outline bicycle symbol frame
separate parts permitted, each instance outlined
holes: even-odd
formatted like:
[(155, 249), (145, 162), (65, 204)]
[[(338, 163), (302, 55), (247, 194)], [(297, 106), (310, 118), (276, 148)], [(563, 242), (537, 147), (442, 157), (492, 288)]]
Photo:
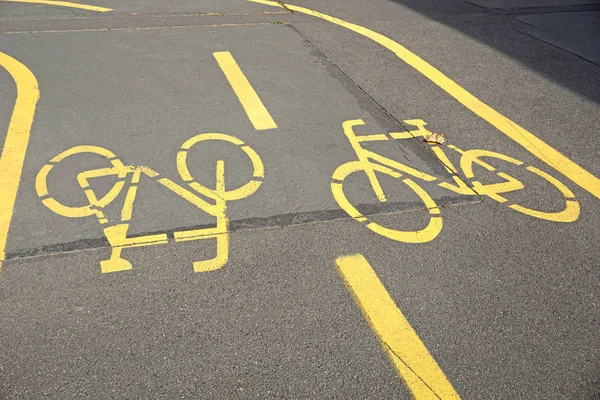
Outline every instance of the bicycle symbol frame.
[[(420, 179), (427, 182), (434, 182), (438, 178), (362, 147), (362, 143), (392, 140), (411, 139), (420, 137), (427, 138), (433, 134), (424, 127), (428, 124), (421, 119), (405, 120), (404, 123), (418, 127), (417, 129), (383, 134), (355, 135), (354, 126), (366, 125), (362, 119), (344, 121), (343, 130), (359, 160), (344, 163), (333, 172), (331, 186), (332, 194), (339, 205), (347, 214), (375, 233), (396, 241), (411, 243), (424, 243), (435, 239), (442, 230), (443, 223), (440, 209), (433, 199), (421, 186), (408, 176)], [(343, 187), (344, 179), (356, 172), (364, 172), (367, 176), (372, 189), (380, 202), (386, 202), (387, 199), (375, 172), (386, 174), (400, 180), (410, 188), (421, 200), (431, 216), (425, 228), (412, 231), (406, 231), (388, 228), (370, 220), (359, 211), (346, 197)], [(503, 172), (496, 172), (504, 181), (499, 183), (483, 184), (476, 179), (472, 165), (476, 164), (490, 171), (496, 171), (495, 167), (481, 159), (485, 157), (498, 159), (519, 166), (524, 166), (523, 162), (503, 154), (487, 150), (475, 149), (464, 151), (453, 145), (446, 146), (460, 154), (460, 167), (471, 186), (464, 182), (458, 175), (458, 170), (450, 160), (441, 145), (430, 143), (430, 148), (452, 176), (454, 183), (444, 182), (438, 183), (439, 186), (462, 195), (484, 195), (500, 203), (509, 203), (501, 194), (523, 189), (525, 185), (515, 178)], [(509, 204), (509, 208), (536, 218), (565, 223), (573, 222), (579, 218), (580, 206), (572, 191), (556, 178), (533, 166), (525, 166), (526, 170), (543, 179), (558, 189), (565, 199), (565, 208), (557, 212), (547, 212), (528, 208), (518, 204)]]
[[(220, 133), (203, 133), (190, 138), (181, 146), (176, 159), (177, 169), (180, 176), (190, 189), (176, 183), (148, 167), (126, 165), (107, 149), (96, 146), (76, 146), (61, 153), (49, 161), (38, 173), (36, 179), (36, 190), (44, 205), (57, 214), (71, 218), (95, 216), (104, 227), (103, 231), (112, 249), (110, 258), (100, 262), (102, 273), (123, 271), (132, 269), (132, 264), (121, 256), (122, 249), (148, 246), (168, 243), (167, 233), (131, 237), (126, 237), (132, 215), (139, 182), (142, 174), (155, 180), (163, 186), (200, 209), (216, 218), (216, 227), (176, 231), (173, 235), (176, 242), (216, 238), (217, 245), (216, 256), (212, 259), (193, 262), (194, 272), (214, 271), (221, 268), (227, 263), (229, 255), (229, 221), (226, 215), (227, 201), (238, 200), (251, 195), (259, 188), (264, 178), (264, 165), (258, 154), (241, 140), (233, 136)], [(217, 161), (215, 189), (208, 188), (195, 181), (189, 170), (187, 162), (188, 151), (198, 143), (211, 140), (227, 142), (236, 145), (250, 158), (253, 166), (253, 178), (241, 187), (226, 191), (224, 177), (224, 164), (222, 160)], [(112, 165), (107, 168), (101, 168), (84, 171), (78, 174), (77, 179), (78, 183), (83, 190), (89, 204), (77, 207), (62, 204), (50, 196), (47, 183), (48, 176), (55, 166), (68, 157), (85, 153), (96, 154), (106, 159)], [(110, 223), (103, 210), (116, 199), (125, 187), (128, 183), (119, 223)], [(90, 179), (115, 175), (118, 180), (104, 196), (98, 197), (89, 184)]]

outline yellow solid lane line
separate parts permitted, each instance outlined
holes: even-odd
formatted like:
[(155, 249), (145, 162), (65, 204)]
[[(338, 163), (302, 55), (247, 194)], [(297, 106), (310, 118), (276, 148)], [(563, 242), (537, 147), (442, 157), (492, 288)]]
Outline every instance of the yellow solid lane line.
[(45, 0), (0, 0), (0, 1), (7, 2), (30, 3), (58, 6), (65, 7), (82, 9), (87, 10), (100, 12), (104, 12), (113, 11), (112, 9), (108, 8), (90, 5), (76, 3), (63, 1)]
[(22, 168), (28, 143), (36, 105), (39, 95), (38, 83), (35, 77), (27, 67), (10, 56), (0, 52), (0, 64), (12, 77), (17, 87), (17, 96), (0, 158), (0, 270), (5, 256), (5, 247), (21, 176)]
[(247, 114), (255, 129), (258, 130), (264, 130), (277, 128), (277, 126), (269, 113), (250, 83), (241, 70), (230, 52), (225, 51), (223, 52), (217, 52), (213, 53), (214, 56)]
[[(388, 37), (361, 26), (341, 20), (337, 18), (305, 8), (291, 5), (286, 2), (286, 7), (292, 10), (323, 19), (353, 31), (369, 38), (393, 52), (402, 60), (425, 76), (474, 113), (495, 127), (527, 150), (532, 154), (559, 172), (596, 197), (600, 199), (600, 179), (590, 173), (525, 129), (481, 101), (430, 64), (403, 46)], [(248, 0), (252, 2), (279, 7), (276, 2), (264, 0)]]
[(456, 399), (460, 398), (440, 368), (396, 305), (366, 259), (360, 254), (349, 256), (341, 257), (336, 260), (340, 273), (351, 291), (363, 314), (393, 363), (398, 373), (405, 382), (416, 400), (433, 399)]

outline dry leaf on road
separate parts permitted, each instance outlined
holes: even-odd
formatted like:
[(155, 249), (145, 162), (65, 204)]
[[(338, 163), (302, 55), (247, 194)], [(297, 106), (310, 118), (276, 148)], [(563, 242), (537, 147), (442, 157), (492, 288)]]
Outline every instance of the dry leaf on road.
[(443, 134), (441, 133), (434, 133), (425, 140), (429, 143), (433, 143), (442, 144), (446, 142), (446, 140)]

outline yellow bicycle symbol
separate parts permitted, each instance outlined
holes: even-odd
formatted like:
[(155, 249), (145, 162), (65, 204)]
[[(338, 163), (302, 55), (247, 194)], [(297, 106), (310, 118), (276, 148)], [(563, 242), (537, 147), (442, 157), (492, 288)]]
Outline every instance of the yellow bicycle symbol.
[[(368, 229), (383, 236), (400, 242), (417, 243), (428, 242), (436, 238), (441, 231), (443, 225), (440, 209), (430, 195), (409, 176), (428, 182), (437, 181), (435, 177), (404, 164), (363, 148), (361, 143), (420, 137), (428, 138), (433, 134), (424, 127), (428, 124), (420, 119), (406, 120), (405, 123), (416, 126), (416, 130), (383, 134), (355, 135), (353, 128), (365, 124), (363, 119), (344, 121), (343, 129), (359, 160), (340, 165), (333, 173), (331, 187), (334, 198), (343, 210), (354, 219), (365, 224)], [(375, 194), (380, 202), (386, 202), (387, 198), (376, 175), (376, 172), (398, 179), (416, 193), (429, 211), (430, 218), (426, 227), (420, 230), (406, 231), (388, 228), (368, 219), (347, 199), (343, 189), (344, 180), (355, 171), (365, 173)], [(463, 195), (484, 195), (500, 203), (508, 202), (501, 194), (524, 189), (524, 184), (515, 178), (503, 172), (497, 172), (498, 176), (504, 179), (503, 183), (483, 184), (475, 179), (473, 168), (474, 163), (490, 171), (497, 171), (494, 167), (481, 158), (493, 158), (523, 167), (523, 162), (503, 154), (486, 150), (475, 149), (464, 151), (453, 145), (447, 146), (460, 154), (460, 167), (464, 175), (471, 183), (471, 187), (458, 177), (458, 169), (453, 165), (440, 145), (431, 144), (434, 153), (446, 167), (447, 171), (453, 174), (454, 184), (444, 182), (437, 184), (441, 187)], [(561, 211), (551, 212), (536, 210), (517, 204), (507, 206), (516, 211), (538, 218), (558, 222), (574, 222), (580, 215), (580, 206), (573, 193), (559, 180), (533, 166), (526, 166), (525, 169), (555, 186), (565, 199), (565, 206)]]
[[(132, 266), (130, 262), (121, 257), (122, 249), (168, 243), (167, 233), (141, 236), (128, 238), (127, 234), (139, 183), (142, 174), (151, 178), (203, 211), (216, 217), (216, 226), (212, 228), (186, 230), (174, 232), (174, 238), (177, 242), (215, 238), (217, 242), (217, 255), (212, 259), (194, 262), (194, 272), (201, 272), (216, 270), (227, 264), (229, 251), (229, 221), (226, 215), (226, 201), (242, 199), (254, 193), (260, 186), (264, 177), (264, 166), (258, 154), (238, 138), (220, 133), (204, 133), (192, 137), (182, 145), (177, 155), (177, 169), (179, 174), (192, 191), (174, 182), (148, 167), (126, 165), (107, 149), (95, 146), (76, 146), (59, 154), (42, 167), (36, 178), (36, 190), (44, 205), (57, 214), (71, 218), (95, 216), (104, 227), (103, 231), (112, 249), (111, 258), (100, 262), (102, 273), (130, 270)], [(222, 160), (217, 161), (215, 189), (203, 186), (194, 179), (189, 170), (187, 160), (188, 151), (199, 142), (210, 141), (222, 141), (236, 145), (250, 158), (253, 166), (253, 176), (251, 180), (238, 188), (231, 190), (225, 189), (224, 174), (224, 164)], [(76, 180), (86, 195), (88, 204), (81, 206), (66, 206), (49, 195), (47, 182), (49, 174), (56, 165), (68, 157), (84, 153), (96, 154), (104, 158), (110, 163), (109, 167), (89, 170), (79, 173)], [(126, 185), (127, 187), (119, 223), (110, 223), (103, 210), (117, 198)], [(114, 175), (118, 180), (105, 195), (99, 198), (89, 185), (89, 179)]]

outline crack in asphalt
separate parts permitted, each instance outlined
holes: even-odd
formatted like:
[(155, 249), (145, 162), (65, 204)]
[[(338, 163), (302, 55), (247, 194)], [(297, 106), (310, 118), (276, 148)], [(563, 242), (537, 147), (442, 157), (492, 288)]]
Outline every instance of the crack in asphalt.
[[(251, 232), (265, 229), (284, 228), (294, 226), (331, 222), (352, 219), (346, 212), (340, 209), (283, 214), (262, 218), (250, 218), (230, 221), (228, 233), (239, 232)], [(23, 249), (7, 252), (5, 262), (30, 258), (67, 253), (78, 251), (111, 247), (106, 237), (83, 239), (63, 243), (47, 245), (36, 248)], [(364, 204), (356, 206), (363, 210), (362, 214), (369, 217), (380, 216), (387, 216), (400, 214), (426, 211), (430, 209), (423, 207), (422, 202), (401, 202), (396, 203), (387, 203), (383, 205), (375, 204)], [(134, 234), (130, 235), (129, 238), (161, 234), (166, 234), (170, 242), (174, 242), (174, 233), (182, 231), (207, 229), (214, 228), (214, 224), (199, 225)], [(436, 208), (440, 209), (454, 206), (480, 204), (480, 200), (466, 202), (464, 196), (454, 198), (447, 198)], [(215, 237), (218, 235), (213, 233), (207, 236)]]
[(397, 354), (387, 342), (383, 341), (381, 341), (381, 342), (386, 348), (388, 352), (392, 354), (422, 382), (438, 399), (442, 400), (442, 397), (439, 396), (431, 386), (429, 386), (427, 382), (418, 374), (411, 368), (409, 364), (404, 361), (402, 357)]

